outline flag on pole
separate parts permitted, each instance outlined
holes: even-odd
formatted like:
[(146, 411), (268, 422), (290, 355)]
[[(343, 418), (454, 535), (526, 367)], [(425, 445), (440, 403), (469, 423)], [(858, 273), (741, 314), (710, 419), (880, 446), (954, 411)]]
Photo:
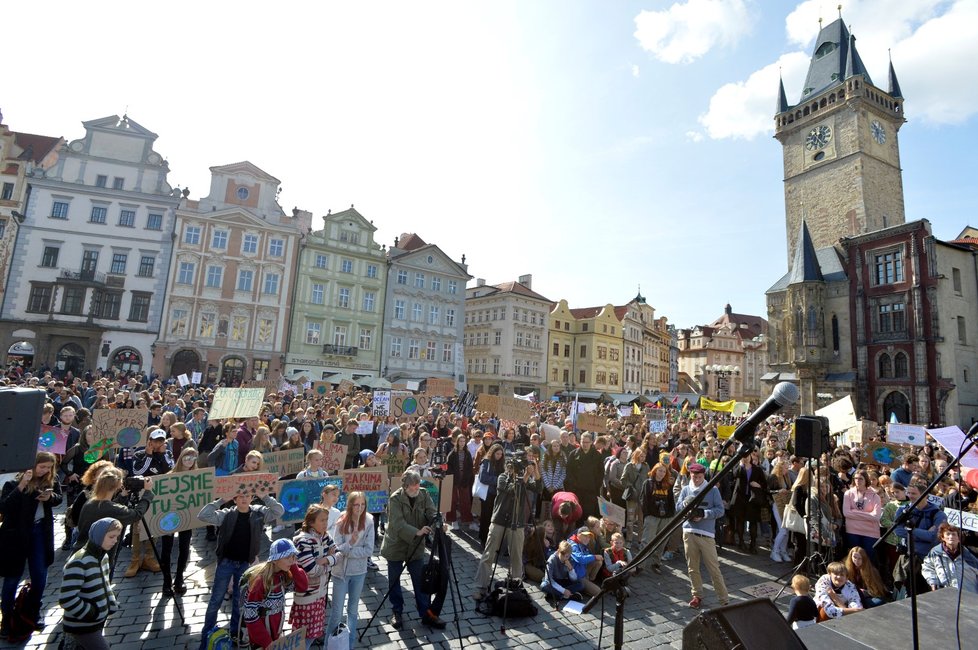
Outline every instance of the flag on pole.
[(573, 421), (574, 431), (577, 432), (578, 430), (577, 424), (579, 408), (578, 403), (579, 393), (575, 393), (575, 396), (573, 408)]
[(637, 403), (633, 403), (633, 407), (632, 412), (633, 415), (641, 415), (641, 411)]
[(678, 405), (679, 401), (678, 403), (679, 398), (677, 394), (673, 399), (672, 402), (673, 405)]

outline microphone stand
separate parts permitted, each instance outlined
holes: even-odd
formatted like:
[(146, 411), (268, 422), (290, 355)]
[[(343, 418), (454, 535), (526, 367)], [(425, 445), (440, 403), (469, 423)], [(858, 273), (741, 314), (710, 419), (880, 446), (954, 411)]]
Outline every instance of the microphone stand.
[(728, 474), (733, 471), (743, 458), (747, 457), (754, 449), (753, 431), (749, 440), (741, 441), (734, 455), (686, 504), (629, 563), (618, 572), (604, 580), (600, 591), (585, 604), (582, 613), (587, 613), (600, 602), (605, 594), (614, 593), (616, 598), (614, 644), (615, 650), (624, 650), (624, 604), (629, 594), (627, 584), (630, 577), (654, 552), (658, 547), (665, 543), (674, 530), (682, 524), (693, 510), (699, 506), (709, 492)]
[[(926, 499), (936, 485), (940, 483), (944, 478), (978, 442), (978, 423), (974, 423), (966, 435), (966, 443), (955, 458), (932, 481), (914, 502), (904, 507), (889, 529), (884, 532), (873, 546), (874, 549), (899, 527), (904, 526), (911, 518), (919, 515), (918, 505)], [(908, 549), (910, 568), (908, 592), (911, 603), (911, 614), (913, 649), (919, 650), (919, 640), (916, 577), (916, 555), (913, 532), (915, 526), (911, 525), (908, 529)]]

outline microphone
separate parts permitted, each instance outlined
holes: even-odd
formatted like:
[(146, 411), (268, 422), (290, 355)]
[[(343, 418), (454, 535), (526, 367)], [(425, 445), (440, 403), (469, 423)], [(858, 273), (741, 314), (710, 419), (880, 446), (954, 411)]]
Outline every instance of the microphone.
[(753, 435), (760, 424), (783, 407), (793, 404), (799, 399), (800, 394), (797, 386), (789, 382), (780, 382), (775, 387), (770, 397), (748, 417), (748, 419), (741, 423), (730, 437), (740, 443), (748, 443), (753, 445)]

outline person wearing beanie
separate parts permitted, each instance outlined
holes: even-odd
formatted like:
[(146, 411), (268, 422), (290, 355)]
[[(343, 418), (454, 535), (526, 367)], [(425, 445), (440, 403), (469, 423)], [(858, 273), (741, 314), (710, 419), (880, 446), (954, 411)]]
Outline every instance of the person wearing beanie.
[(243, 618), (252, 647), (268, 648), (281, 634), (285, 618), (286, 601), (285, 594), (290, 586), (300, 593), (308, 591), (309, 583), (307, 574), (297, 562), (298, 552), (291, 539), (283, 538), (276, 540), (271, 544), (267, 561), (252, 568), (245, 575), (248, 587), (247, 594), (243, 607)]
[(83, 548), (72, 554), (64, 568), (59, 603), (64, 610), (63, 627), (65, 632), (70, 635), (77, 645), (88, 650), (108, 650), (109, 646), (103, 636), (103, 630), (107, 617), (118, 610), (118, 604), (110, 585), (109, 552), (117, 543), (123, 527), (119, 520), (109, 517), (96, 520), (89, 528), (88, 539)]

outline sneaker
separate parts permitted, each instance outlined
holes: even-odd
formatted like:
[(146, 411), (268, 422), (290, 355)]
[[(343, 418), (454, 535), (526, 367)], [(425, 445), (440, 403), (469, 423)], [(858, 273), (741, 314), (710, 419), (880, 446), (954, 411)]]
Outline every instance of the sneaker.
[(782, 556), (775, 551), (772, 550), (770, 554), (770, 558), (772, 562), (781, 563), (783, 560)]
[(429, 610), (422, 619), (423, 624), (429, 627), (441, 630), (445, 629), (447, 625), (443, 620)]
[(474, 532), (478, 532), (480, 527), (478, 523), (473, 521), (469, 525), (469, 530), (473, 531)]
[(460, 525), (458, 521), (454, 521), (451, 525), (451, 530), (456, 531), (460, 530)]
[(402, 613), (394, 611), (391, 617), (390, 622), (392, 626), (395, 630), (401, 630), (403, 627)]
[(689, 601), (688, 606), (694, 609), (699, 609), (703, 600), (699, 596), (695, 596)]

